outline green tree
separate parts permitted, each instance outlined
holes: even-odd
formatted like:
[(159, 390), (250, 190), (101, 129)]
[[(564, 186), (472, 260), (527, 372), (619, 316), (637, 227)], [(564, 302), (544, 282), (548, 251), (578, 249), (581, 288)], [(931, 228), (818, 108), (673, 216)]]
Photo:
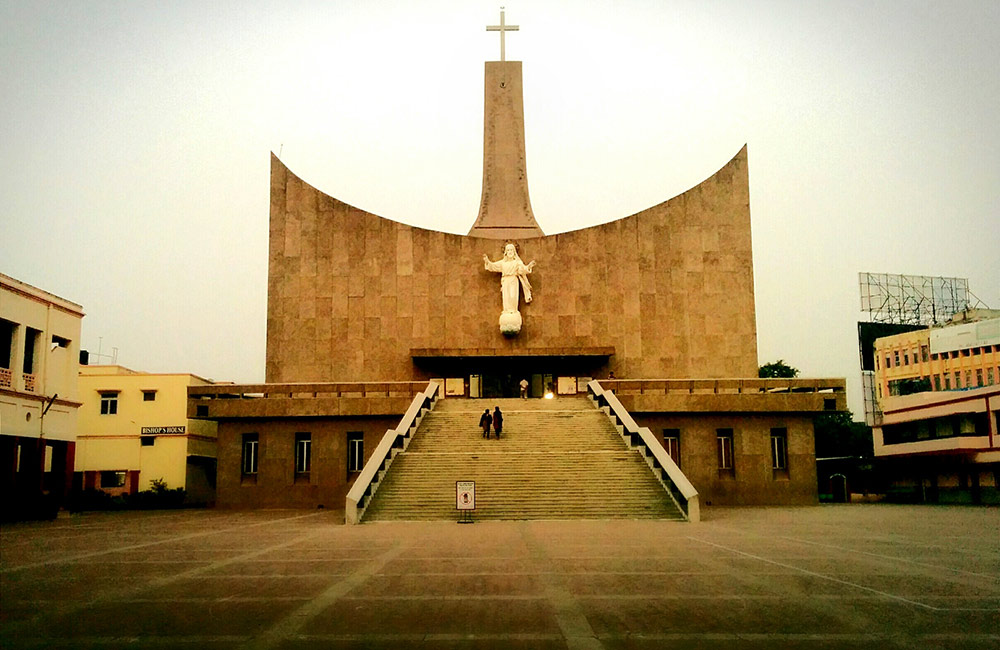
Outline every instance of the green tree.
[(779, 359), (778, 361), (766, 364), (759, 367), (758, 377), (762, 378), (793, 378), (798, 376), (799, 370), (786, 364), (783, 359)]
[(814, 423), (816, 454), (817, 458), (850, 457), (872, 458), (873, 454), (872, 429), (862, 422), (855, 422), (850, 411), (824, 412), (814, 417)]

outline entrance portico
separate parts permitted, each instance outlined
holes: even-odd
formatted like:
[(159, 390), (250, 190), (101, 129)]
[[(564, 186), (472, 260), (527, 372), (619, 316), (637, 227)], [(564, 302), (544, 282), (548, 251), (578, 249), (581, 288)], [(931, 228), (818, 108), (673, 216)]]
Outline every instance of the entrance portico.
[(464, 382), (464, 394), (471, 397), (515, 397), (519, 395), (519, 384), (522, 379), (529, 380), (529, 397), (542, 397), (547, 390), (558, 391), (559, 379), (583, 377), (602, 377), (607, 374), (610, 357), (616, 352), (613, 346), (569, 348), (554, 347), (523, 349), (509, 348), (411, 348), (411, 357), (416, 368), (428, 378), (462, 378)]

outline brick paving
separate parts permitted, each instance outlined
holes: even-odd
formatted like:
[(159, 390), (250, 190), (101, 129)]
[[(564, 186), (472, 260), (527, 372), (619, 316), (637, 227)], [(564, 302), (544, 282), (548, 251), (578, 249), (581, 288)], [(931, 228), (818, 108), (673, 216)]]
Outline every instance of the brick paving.
[(50, 522), (7, 525), (0, 532), (0, 648), (356, 648), (871, 648), (1000, 648), (1000, 509), (855, 505), (802, 508), (706, 508), (702, 524), (650, 521), (494, 521), (463, 525), (447, 522), (386, 522), (347, 527), (341, 511), (193, 511), (88, 514)]

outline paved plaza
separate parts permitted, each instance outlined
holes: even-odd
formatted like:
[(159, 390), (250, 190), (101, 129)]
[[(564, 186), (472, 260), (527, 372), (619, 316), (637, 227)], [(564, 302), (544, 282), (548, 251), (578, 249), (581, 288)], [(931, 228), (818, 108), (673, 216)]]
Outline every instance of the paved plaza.
[(857, 505), (798, 508), (706, 509), (703, 523), (632, 521), (551, 521), (390, 523), (344, 526), (342, 511), (204, 511), (94, 513), (47, 522), (5, 525), (0, 536), (0, 647), (344, 648), (348, 647), (443, 648), (982, 648), (1000, 648), (1000, 509)]

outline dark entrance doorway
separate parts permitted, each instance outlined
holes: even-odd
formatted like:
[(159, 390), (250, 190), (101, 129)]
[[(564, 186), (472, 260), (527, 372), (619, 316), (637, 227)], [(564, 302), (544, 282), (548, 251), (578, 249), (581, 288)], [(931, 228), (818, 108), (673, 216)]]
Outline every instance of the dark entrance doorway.
[(602, 377), (607, 374), (610, 356), (614, 353), (613, 348), (575, 349), (553, 349), (524, 351), (494, 350), (411, 350), (412, 357), (419, 374), (429, 378), (463, 377), (468, 385), (470, 377), (478, 376), (480, 396), (486, 398), (509, 398), (520, 396), (520, 380), (525, 379), (529, 382), (528, 397), (542, 397), (547, 390), (555, 390), (556, 379), (560, 376), (577, 377)]

